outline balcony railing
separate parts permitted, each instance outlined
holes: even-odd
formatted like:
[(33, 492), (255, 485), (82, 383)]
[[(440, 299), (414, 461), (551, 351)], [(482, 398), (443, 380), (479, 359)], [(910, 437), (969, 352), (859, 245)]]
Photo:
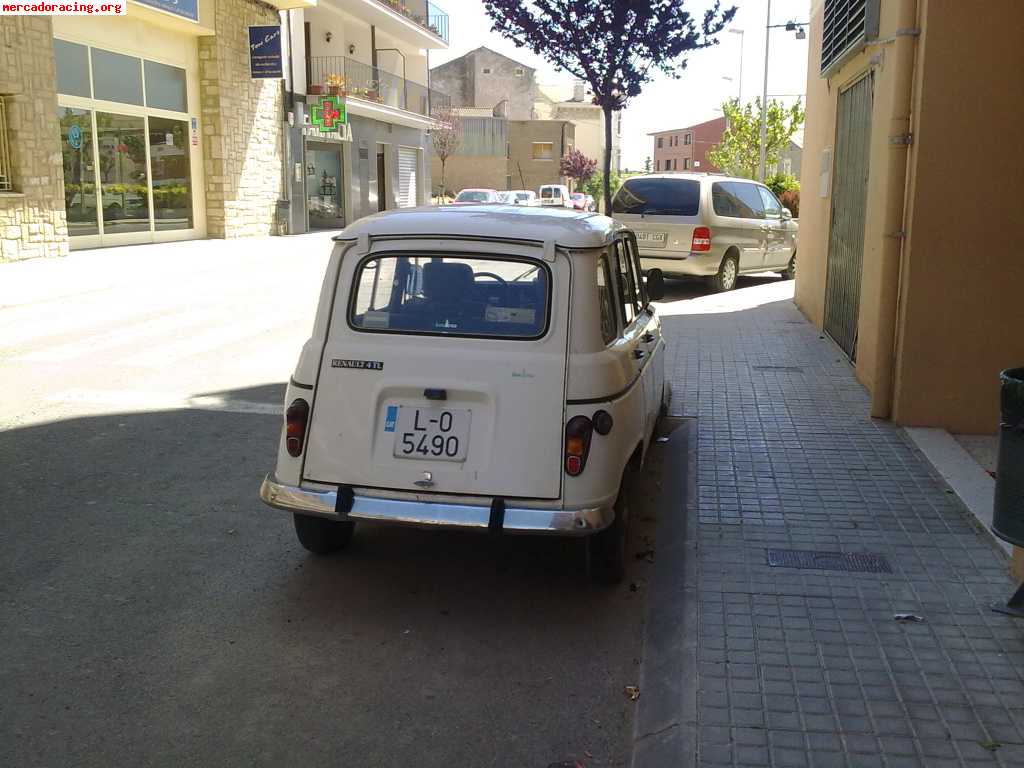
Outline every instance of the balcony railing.
[[(409, 18), (421, 26), (430, 31), (445, 42), (449, 43), (449, 32), (448, 15), (432, 3), (426, 2), (426, 14), (419, 13), (409, 8), (404, 0), (376, 0), (381, 4)], [(416, 4), (421, 5), (422, 0)]]
[(335, 93), (378, 103), (427, 116), (431, 115), (440, 107), (450, 105), (450, 96), (381, 69), (344, 57), (310, 57), (307, 81), (310, 85), (310, 93)]

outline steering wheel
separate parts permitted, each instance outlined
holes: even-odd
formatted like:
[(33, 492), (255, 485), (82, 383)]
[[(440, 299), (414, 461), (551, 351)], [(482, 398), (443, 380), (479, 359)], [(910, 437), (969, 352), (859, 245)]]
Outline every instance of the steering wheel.
[(474, 276), (474, 281), (480, 277), (488, 277), (492, 278), (501, 284), (503, 288), (507, 289), (508, 285), (507, 281), (498, 275), (494, 273), (490, 272), (477, 272)]

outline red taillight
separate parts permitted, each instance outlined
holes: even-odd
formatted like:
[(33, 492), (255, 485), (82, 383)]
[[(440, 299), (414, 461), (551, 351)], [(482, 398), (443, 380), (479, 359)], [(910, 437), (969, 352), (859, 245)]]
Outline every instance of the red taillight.
[(301, 455), (304, 445), (309, 413), (309, 404), (303, 399), (297, 399), (286, 409), (286, 448), (289, 455), (296, 458)]
[(565, 452), (565, 470), (568, 475), (573, 476), (579, 475), (585, 467), (593, 431), (593, 423), (588, 417), (580, 415), (571, 418), (566, 427)]
[(694, 228), (692, 236), (691, 247), (690, 251), (699, 252), (708, 252), (711, 248), (711, 230), (707, 227), (700, 226)]

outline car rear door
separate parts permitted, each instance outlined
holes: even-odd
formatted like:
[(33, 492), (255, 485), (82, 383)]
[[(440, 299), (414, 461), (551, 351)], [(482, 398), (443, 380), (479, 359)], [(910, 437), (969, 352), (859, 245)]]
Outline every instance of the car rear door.
[(433, 250), (380, 252), (348, 258), (340, 271), (333, 313), (316, 384), (303, 477), (316, 482), (416, 492), (552, 499), (560, 497), (568, 319), (569, 259), (559, 254), (551, 264), (539, 257), (539, 248), (508, 246), (521, 252), (510, 257), (466, 252), (467, 243), (433, 241)]

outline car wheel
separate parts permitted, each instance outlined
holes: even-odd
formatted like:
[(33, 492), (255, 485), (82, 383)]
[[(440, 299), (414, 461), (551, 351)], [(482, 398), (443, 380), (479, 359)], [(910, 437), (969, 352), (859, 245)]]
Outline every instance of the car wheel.
[(348, 521), (336, 521), (320, 517), (297, 514), (293, 514), (294, 525), (298, 540), (305, 549), (319, 555), (327, 555), (342, 550), (350, 543), (355, 527), (355, 523)]
[(733, 254), (728, 254), (723, 259), (717, 273), (712, 279), (712, 283), (716, 291), (721, 292), (726, 292), (735, 289), (738, 273), (738, 258)]
[(610, 526), (587, 539), (587, 554), (589, 574), (592, 581), (597, 584), (610, 585), (618, 584), (624, 579), (626, 571), (626, 551), (630, 518), (630, 493), (633, 486), (633, 473), (628, 467), (623, 475), (614, 507), (614, 520)]
[(784, 280), (793, 280), (796, 276), (796, 254), (794, 253), (789, 262), (787, 268), (779, 273)]

